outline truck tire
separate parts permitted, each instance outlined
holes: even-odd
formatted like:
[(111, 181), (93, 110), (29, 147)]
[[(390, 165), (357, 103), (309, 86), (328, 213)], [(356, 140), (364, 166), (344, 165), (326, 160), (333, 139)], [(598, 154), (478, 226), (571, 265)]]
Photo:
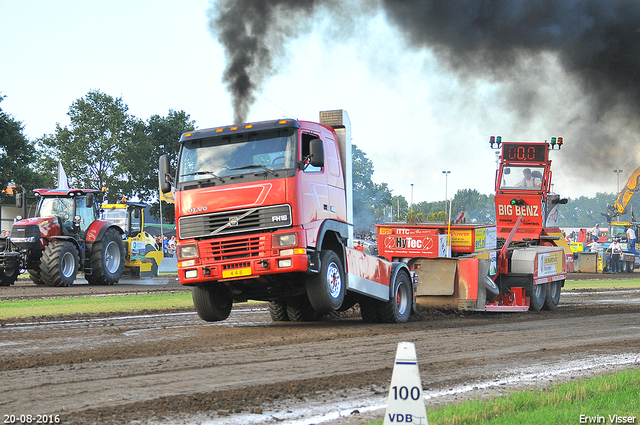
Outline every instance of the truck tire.
[(546, 284), (545, 283), (546, 289), (545, 301), (543, 307), (546, 310), (555, 310), (559, 302), (562, 286), (562, 281), (557, 281), (555, 282), (550, 282)]
[(540, 311), (543, 307), (545, 302), (546, 296), (546, 284), (542, 284), (538, 285), (533, 285), (531, 294), (529, 294), (530, 300), (530, 310), (535, 311)]
[(230, 292), (228, 288), (221, 284), (216, 283), (205, 287), (203, 286), (195, 286), (192, 290), (192, 296), (195, 308), (200, 318), (208, 322), (213, 322), (225, 320), (229, 317), (232, 308), (233, 300)]
[(14, 284), (17, 279), (19, 275), (19, 269), (15, 268), (10, 268), (12, 269), (3, 269), (1, 272), (0, 286), (10, 286)]
[(381, 321), (378, 304), (379, 304), (379, 301), (368, 297), (362, 296), (359, 302), (360, 307), (360, 311), (363, 322), (368, 323), (380, 323)]
[(345, 286), (344, 275), (342, 264), (336, 253), (329, 250), (321, 252), (320, 259), (321, 263), (320, 272), (310, 277), (306, 284), (307, 294), (310, 302), (314, 310), (321, 313), (327, 313), (338, 310), (341, 306), (344, 300), (346, 290)]
[(269, 313), (272, 321), (277, 322), (289, 321), (289, 317), (287, 313), (287, 303), (283, 300), (272, 300), (274, 301), (269, 301), (268, 306)]
[(306, 294), (301, 296), (291, 297), (286, 300), (286, 311), (288, 319), (293, 322), (304, 322), (317, 321), (322, 318), (323, 315), (314, 310)]
[(35, 285), (40, 286), (45, 286), (44, 282), (42, 280), (41, 273), (39, 269), (30, 269), (28, 270), (30, 277), (31, 280)]
[(486, 276), (485, 280), (486, 296), (486, 302), (492, 302), (499, 296), (500, 292), (500, 291), (497, 285), (491, 277), (487, 276)]
[(380, 308), (380, 317), (382, 322), (387, 323), (403, 323), (407, 322), (410, 316), (412, 307), (412, 285), (410, 277), (403, 271), (399, 271), (392, 283), (390, 298), (387, 302), (378, 301)]
[(51, 287), (64, 287), (71, 286), (75, 280), (77, 275), (79, 264), (79, 256), (76, 247), (71, 242), (55, 241), (48, 244), (42, 256), (40, 267), (40, 275), (44, 284)]
[(92, 267), (92, 273), (86, 276), (87, 281), (91, 284), (98, 285), (112, 285), (118, 282), (124, 271), (124, 263), (125, 255), (123, 242), (118, 231), (112, 228), (107, 230), (101, 240), (94, 242), (90, 259)]

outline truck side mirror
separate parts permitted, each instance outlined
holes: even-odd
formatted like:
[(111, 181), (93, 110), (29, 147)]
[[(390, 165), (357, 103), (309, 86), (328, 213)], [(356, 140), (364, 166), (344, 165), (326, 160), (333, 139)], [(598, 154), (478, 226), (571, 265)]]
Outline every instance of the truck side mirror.
[(314, 139), (309, 142), (309, 151), (311, 156), (310, 160), (310, 164), (315, 167), (324, 167), (324, 153), (323, 144), (322, 140), (318, 139)]
[(86, 207), (88, 208), (92, 208), (94, 204), (94, 194), (92, 193), (88, 193), (86, 197)]
[(164, 193), (167, 193), (171, 191), (170, 163), (170, 159), (168, 155), (162, 155), (159, 159), (159, 169), (158, 173), (160, 190)]

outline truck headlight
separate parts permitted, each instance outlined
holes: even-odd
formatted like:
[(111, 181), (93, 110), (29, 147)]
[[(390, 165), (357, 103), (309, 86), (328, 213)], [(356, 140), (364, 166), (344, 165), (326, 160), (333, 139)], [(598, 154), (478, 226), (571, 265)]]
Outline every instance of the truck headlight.
[(284, 234), (274, 234), (272, 238), (272, 248), (283, 247), (294, 247), (298, 245), (297, 237), (297, 233), (288, 233)]
[(199, 256), (198, 253), (198, 249), (196, 244), (191, 244), (189, 245), (184, 245), (178, 246), (178, 257), (181, 259), (193, 258), (197, 258)]

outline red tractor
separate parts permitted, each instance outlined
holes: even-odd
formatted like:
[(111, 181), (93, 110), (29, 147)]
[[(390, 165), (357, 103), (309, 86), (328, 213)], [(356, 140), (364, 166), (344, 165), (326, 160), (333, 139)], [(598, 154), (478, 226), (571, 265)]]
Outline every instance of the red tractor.
[[(35, 217), (24, 219), (18, 217), (12, 228), (10, 237), (0, 238), (0, 254), (1, 286), (9, 286), (14, 284), (21, 270), (27, 269), (31, 279), (37, 286), (72, 286), (78, 272), (83, 272), (88, 283), (98, 285), (111, 285), (117, 283), (124, 270), (125, 255), (121, 228), (108, 221), (99, 219), (99, 210), (94, 198), (101, 191), (93, 189), (34, 189), (38, 202)], [(17, 194), (17, 206), (26, 205), (26, 194)]]

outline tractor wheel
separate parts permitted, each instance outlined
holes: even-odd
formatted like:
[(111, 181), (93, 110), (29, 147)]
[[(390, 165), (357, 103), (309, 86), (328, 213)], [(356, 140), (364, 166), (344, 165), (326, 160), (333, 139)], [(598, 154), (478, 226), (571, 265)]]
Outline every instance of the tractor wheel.
[(76, 248), (71, 242), (57, 241), (48, 244), (42, 256), (40, 267), (40, 275), (43, 283), (47, 286), (54, 287), (71, 286), (76, 278), (79, 265), (79, 256)]
[(321, 264), (320, 272), (316, 275), (312, 276), (307, 282), (306, 287), (309, 300), (314, 309), (318, 312), (323, 313), (327, 313), (338, 310), (342, 305), (346, 291), (344, 278), (344, 274), (341, 261), (335, 252), (329, 250), (321, 252), (320, 258)]
[(45, 285), (42, 279), (41, 273), (40, 269), (30, 269), (28, 270), (30, 277), (31, 280), (35, 285), (39, 286), (43, 286)]
[(112, 285), (118, 282), (123, 273), (124, 269), (125, 255), (123, 242), (118, 231), (114, 229), (108, 229), (105, 233), (101, 241), (94, 242), (90, 258), (92, 266), (92, 273), (86, 276), (87, 281), (91, 284), (100, 285)]
[(206, 321), (211, 322), (221, 321), (227, 319), (231, 312), (233, 300), (229, 289), (224, 285), (215, 283), (207, 286), (196, 286), (192, 288), (192, 296), (195, 308), (200, 318)]
[(392, 291), (390, 295), (390, 299), (386, 302), (379, 302), (380, 308), (380, 317), (383, 323), (402, 323), (407, 322), (411, 313), (412, 305), (412, 286), (410, 277), (403, 271), (399, 271), (392, 285)]
[(530, 299), (530, 309), (533, 311), (540, 311), (543, 307), (546, 297), (546, 288), (547, 290), (546, 284), (541, 284), (537, 285), (533, 285), (532, 289), (532, 293), (529, 295)]
[(546, 310), (555, 310), (559, 302), (560, 297), (561, 293), (562, 283), (561, 281), (556, 281), (545, 284), (546, 288), (546, 292), (545, 301), (543, 307)]
[(277, 322), (289, 321), (289, 317), (287, 313), (287, 306), (286, 301), (282, 300), (276, 300), (272, 301), (269, 301), (268, 306), (269, 313), (272, 321)]
[(293, 322), (302, 322), (317, 321), (322, 318), (323, 315), (314, 310), (307, 296), (303, 294), (304, 295), (288, 298), (286, 301), (286, 312), (289, 320)]
[(0, 286), (10, 286), (14, 284), (17, 279), (19, 275), (19, 269), (15, 268), (10, 268), (12, 269), (4, 269), (0, 272), (1, 274)]

